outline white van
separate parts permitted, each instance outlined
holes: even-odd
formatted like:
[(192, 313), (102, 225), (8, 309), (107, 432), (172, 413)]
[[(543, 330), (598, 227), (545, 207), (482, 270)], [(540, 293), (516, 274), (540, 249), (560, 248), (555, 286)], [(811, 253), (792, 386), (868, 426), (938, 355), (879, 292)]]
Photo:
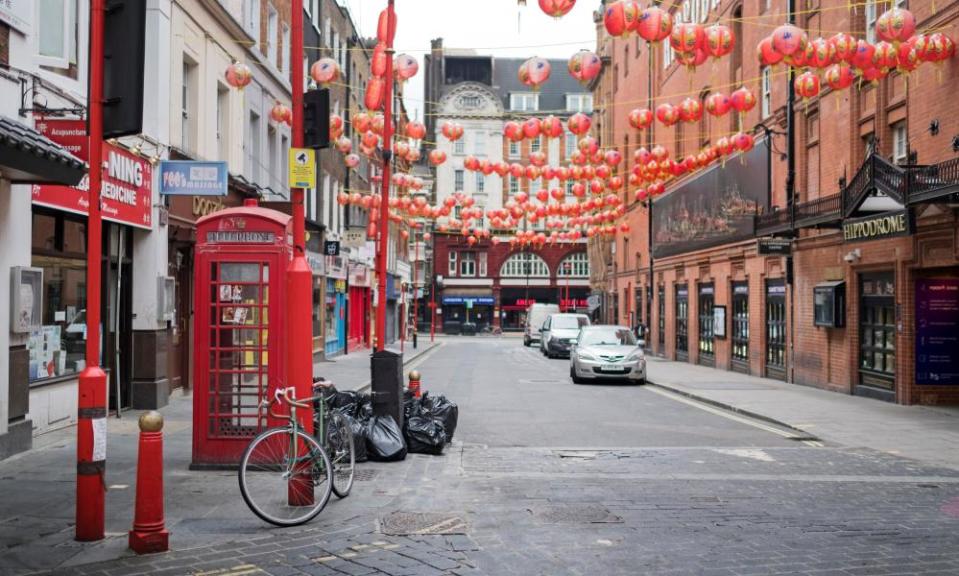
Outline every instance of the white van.
[(541, 338), (541, 333), (540, 331), (548, 317), (552, 314), (560, 312), (558, 304), (551, 304), (535, 303), (530, 306), (527, 311), (524, 332), (524, 346), (528, 347), (534, 342), (539, 342)]

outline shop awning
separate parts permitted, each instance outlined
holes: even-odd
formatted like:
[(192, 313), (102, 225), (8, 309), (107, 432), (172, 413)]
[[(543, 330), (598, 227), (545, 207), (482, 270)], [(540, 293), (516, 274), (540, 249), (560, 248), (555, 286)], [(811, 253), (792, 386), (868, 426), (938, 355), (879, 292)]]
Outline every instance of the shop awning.
[(86, 163), (78, 159), (61, 146), (53, 142), (32, 128), (5, 116), (0, 115), (0, 174), (11, 182), (25, 184), (58, 184), (76, 186), (87, 172)]

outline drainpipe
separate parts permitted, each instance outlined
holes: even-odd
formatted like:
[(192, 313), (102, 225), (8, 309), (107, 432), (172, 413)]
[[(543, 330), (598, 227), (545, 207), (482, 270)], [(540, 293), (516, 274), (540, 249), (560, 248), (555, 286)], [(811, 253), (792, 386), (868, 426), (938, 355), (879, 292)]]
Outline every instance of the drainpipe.
[[(795, 96), (793, 77), (793, 68), (787, 67), (787, 107), (786, 111), (787, 127), (787, 177), (786, 181), (787, 209), (789, 213), (790, 221), (792, 221), (794, 206), (795, 182)], [(789, 323), (789, 382), (795, 382), (794, 372), (795, 362), (795, 314), (793, 276), (793, 258), (790, 250), (790, 255), (786, 259), (786, 274), (789, 286), (789, 308), (790, 312)], [(795, 24), (795, 0), (787, 0), (788, 20), (790, 24)], [(791, 230), (791, 235), (795, 236), (795, 230)]]

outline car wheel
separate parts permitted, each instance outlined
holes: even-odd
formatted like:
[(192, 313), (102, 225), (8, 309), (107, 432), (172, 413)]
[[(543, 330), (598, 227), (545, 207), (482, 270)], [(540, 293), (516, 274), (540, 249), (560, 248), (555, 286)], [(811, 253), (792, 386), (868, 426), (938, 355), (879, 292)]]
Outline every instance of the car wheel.
[(639, 380), (638, 380), (634, 383), (637, 385), (642, 386), (647, 384), (647, 380), (644, 378)]
[(525, 347), (530, 347), (531, 345), (530, 339), (529, 338), (524, 336), (524, 338), (523, 343)]
[(574, 384), (582, 384), (586, 382), (581, 378), (576, 375), (575, 369), (571, 364), (570, 371), (570, 377), (571, 379)]

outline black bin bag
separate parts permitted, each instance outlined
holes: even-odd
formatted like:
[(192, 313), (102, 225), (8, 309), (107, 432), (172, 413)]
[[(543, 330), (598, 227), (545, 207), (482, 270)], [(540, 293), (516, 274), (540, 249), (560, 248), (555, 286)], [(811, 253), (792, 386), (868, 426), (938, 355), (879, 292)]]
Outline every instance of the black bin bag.
[(444, 396), (439, 396), (428, 399), (424, 399), (424, 405), (429, 401), (428, 409), (434, 418), (438, 419), (442, 422), (445, 433), (445, 442), (451, 442), (453, 438), (457, 425), (458, 419), (458, 406), (454, 403), (450, 401)]
[(410, 417), (405, 423), (404, 435), (409, 453), (416, 453), (438, 455), (442, 453), (446, 443), (446, 433), (442, 421), (426, 413), (420, 413)]
[(379, 461), (397, 461), (405, 459), (407, 452), (407, 448), (402, 434), (398, 425), (392, 416), (374, 416), (369, 421), (366, 428), (367, 455), (370, 460)]

